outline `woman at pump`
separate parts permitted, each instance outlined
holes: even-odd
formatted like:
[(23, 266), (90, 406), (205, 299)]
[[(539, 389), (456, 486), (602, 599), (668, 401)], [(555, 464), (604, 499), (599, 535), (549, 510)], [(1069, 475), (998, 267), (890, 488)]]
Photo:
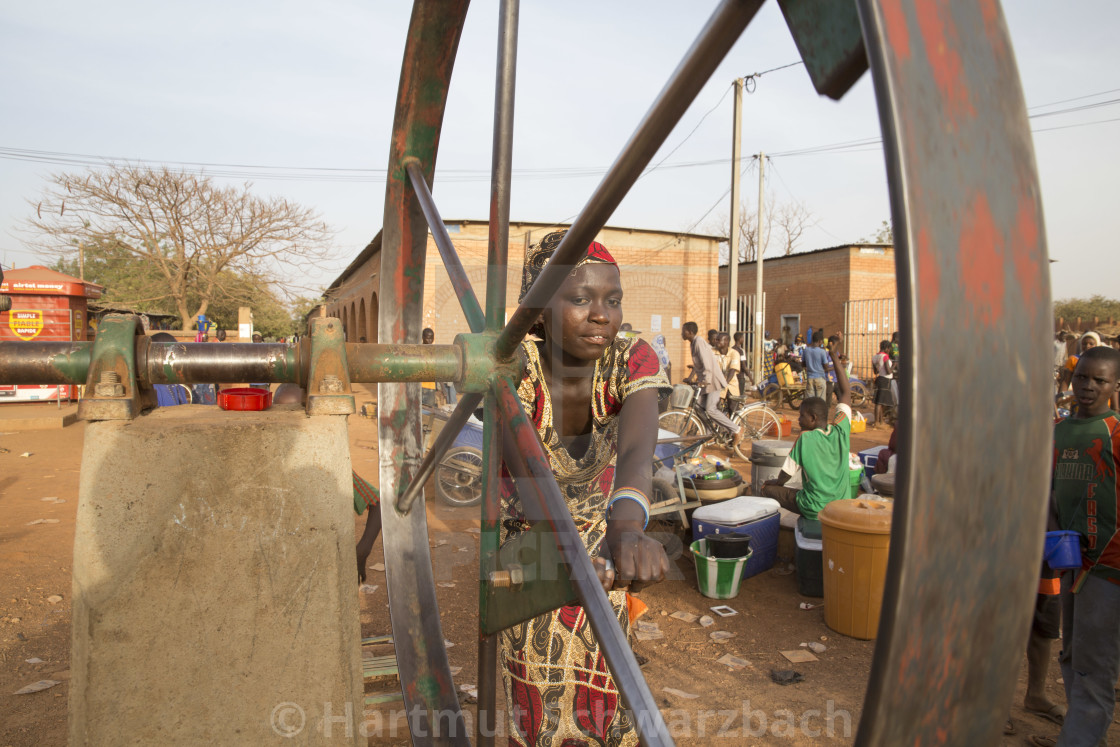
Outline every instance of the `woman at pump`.
[[(652, 348), (640, 338), (619, 338), (623, 295), (619, 268), (604, 246), (592, 242), (560, 288), (532, 331), (539, 341), (528, 339), (521, 344), (527, 364), (517, 392), (536, 429), (583, 544), (593, 559), (621, 627), (628, 633), (634, 611), (645, 607), (625, 589), (662, 580), (670, 565), (661, 544), (643, 534), (648, 518), (652, 459), (657, 433), (658, 391), (671, 389)], [(614, 745), (638, 744), (633, 715), (626, 712), (582, 605), (572, 604), (505, 630), (501, 635), (501, 662), (509, 710), (511, 744), (588, 743)], [(502, 543), (528, 530), (531, 525), (509, 480), (503, 480)], [(521, 299), (562, 241), (565, 232), (555, 232), (527, 250)], [(615, 572), (608, 570), (605, 558), (613, 559)]]

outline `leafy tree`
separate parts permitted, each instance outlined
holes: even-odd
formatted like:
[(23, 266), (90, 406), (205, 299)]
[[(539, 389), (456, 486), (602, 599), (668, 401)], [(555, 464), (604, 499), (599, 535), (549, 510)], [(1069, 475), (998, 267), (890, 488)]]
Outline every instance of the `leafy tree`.
[(162, 305), (179, 316), (184, 329), (191, 328), (199, 315), (210, 313), (213, 304), (247, 298), (248, 289), (288, 292), (296, 287), (278, 279), (288, 269), (303, 277), (305, 267), (329, 257), (331, 232), (315, 211), (279, 198), (261, 198), (250, 193), (250, 185), (226, 188), (215, 185), (208, 177), (191, 175), (164, 168), (156, 169), (127, 165), (91, 170), (84, 174), (55, 174), (38, 203), (32, 202), (36, 214), (28, 220), (33, 246), (68, 260), (89, 252), (100, 253), (106, 263), (140, 263), (146, 266), (119, 276), (121, 299)]
[(1080, 318), (1085, 321), (1090, 322), (1095, 318), (1102, 320), (1112, 319), (1120, 321), (1120, 300), (1106, 298), (1101, 295), (1095, 295), (1088, 299), (1080, 299), (1074, 298), (1055, 301), (1053, 306), (1055, 319), (1063, 319), (1068, 322)]
[[(77, 259), (59, 259), (52, 268), (76, 276), (82, 271), (86, 280), (105, 286), (101, 304), (131, 308), (144, 313), (175, 314), (174, 306), (162, 291), (163, 278), (151, 264), (135, 261), (128, 252), (115, 245), (99, 247), (88, 247), (83, 251), (84, 267), (80, 269)], [(240, 307), (249, 306), (253, 312), (255, 329), (267, 336), (286, 336), (292, 333), (291, 313), (287, 304), (270, 285), (260, 283), (255, 279), (226, 271), (218, 285), (220, 292), (208, 305), (207, 315), (222, 329), (236, 329)], [(187, 297), (189, 303), (197, 306), (200, 300), (193, 294)]]
[(893, 227), (889, 221), (883, 220), (877, 230), (869, 237), (863, 237), (859, 239), (860, 242), (869, 243), (894, 244)]

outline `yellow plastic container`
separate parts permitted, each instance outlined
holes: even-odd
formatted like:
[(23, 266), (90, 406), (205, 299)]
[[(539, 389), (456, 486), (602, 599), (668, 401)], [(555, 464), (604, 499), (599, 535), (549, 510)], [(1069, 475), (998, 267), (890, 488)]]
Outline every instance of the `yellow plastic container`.
[(822, 530), (825, 614), (825, 622), (833, 631), (864, 640), (874, 639), (877, 633), (889, 552), (892, 503), (877, 500), (851, 499), (830, 502), (819, 514)]

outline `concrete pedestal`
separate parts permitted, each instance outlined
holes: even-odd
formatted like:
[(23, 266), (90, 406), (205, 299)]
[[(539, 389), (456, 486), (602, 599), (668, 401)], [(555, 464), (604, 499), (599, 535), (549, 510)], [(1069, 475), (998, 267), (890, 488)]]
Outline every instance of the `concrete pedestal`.
[(224, 412), (215, 407), (182, 406), (158, 410), (130, 422), (90, 422), (85, 433), (73, 567), (72, 682), (69, 731), (72, 745), (167, 744), (305, 744), (357, 742), (363, 708), (351, 476), (345, 417), (307, 418), (298, 406), (280, 406), (263, 413)]

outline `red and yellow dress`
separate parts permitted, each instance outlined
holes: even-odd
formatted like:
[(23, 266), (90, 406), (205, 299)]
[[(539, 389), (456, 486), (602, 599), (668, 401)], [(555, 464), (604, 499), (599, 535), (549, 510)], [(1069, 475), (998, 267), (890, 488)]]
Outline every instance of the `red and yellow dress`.
[[(631, 716), (626, 713), (583, 608), (574, 603), (501, 632), (501, 664), (509, 709), (510, 744), (547, 745), (634, 745), (638, 742)], [(536, 426), (558, 484), (588, 554), (597, 555), (606, 530), (606, 510), (614, 478), (619, 414), (627, 396), (645, 389), (671, 389), (652, 347), (642, 340), (617, 338), (596, 363), (593, 377), (591, 442), (580, 459), (568, 453), (554, 427), (552, 398), (544, 377), (536, 342), (522, 343), (527, 357), (526, 373), (517, 390), (524, 408)], [(503, 499), (502, 542), (529, 529), (518, 499), (506, 483)], [(608, 596), (624, 631), (628, 634), (630, 625), (626, 591), (611, 591)]]

